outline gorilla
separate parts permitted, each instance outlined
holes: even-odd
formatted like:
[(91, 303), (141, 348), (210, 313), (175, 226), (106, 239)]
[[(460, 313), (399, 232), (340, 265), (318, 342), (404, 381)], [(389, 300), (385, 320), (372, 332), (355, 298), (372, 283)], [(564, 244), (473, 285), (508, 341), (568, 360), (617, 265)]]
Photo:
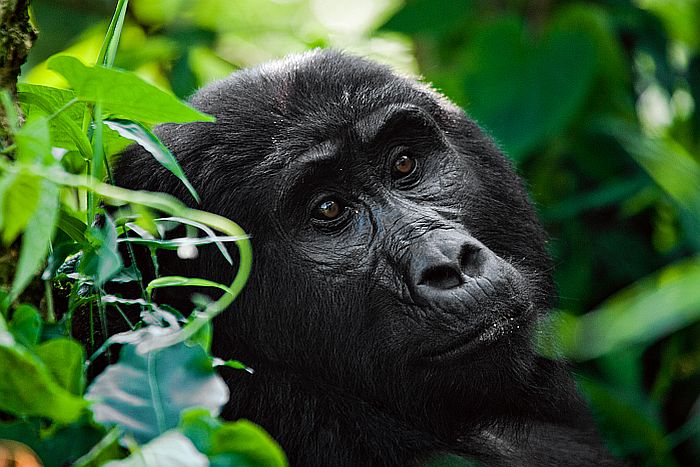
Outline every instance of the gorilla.
[[(225, 376), (233, 394), (223, 416), (249, 419), (261, 425), (280, 443), (294, 466), (416, 466), (442, 455), (462, 457), (480, 465), (516, 466), (617, 465), (600, 441), (589, 412), (579, 395), (564, 363), (539, 357), (533, 349), (534, 324), (552, 307), (556, 298), (544, 233), (520, 179), (496, 145), (464, 112), (429, 86), (397, 74), (385, 66), (337, 51), (317, 50), (237, 72), (196, 92), (190, 104), (217, 118), (215, 123), (165, 124), (155, 132), (172, 151), (202, 198), (198, 207), (236, 220), (250, 235), (255, 254), (251, 278), (240, 298), (215, 321), (214, 355), (245, 361), (256, 373), (234, 372)], [(139, 146), (126, 150), (114, 172), (118, 184), (127, 188), (168, 192), (194, 205), (184, 186)], [(203, 248), (195, 261), (164, 255), (160, 259), (160, 272), (229, 283), (235, 271), (214, 248)], [(158, 299), (189, 310), (191, 298), (178, 287)]]

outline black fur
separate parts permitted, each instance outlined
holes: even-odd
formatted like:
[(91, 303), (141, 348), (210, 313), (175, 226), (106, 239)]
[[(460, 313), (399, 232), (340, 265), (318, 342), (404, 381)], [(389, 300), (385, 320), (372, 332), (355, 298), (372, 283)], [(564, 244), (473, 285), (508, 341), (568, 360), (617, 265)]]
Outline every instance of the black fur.
[[(156, 133), (175, 154), (202, 198), (201, 208), (235, 219), (251, 234), (254, 252), (253, 275), (241, 298), (215, 322), (215, 355), (241, 359), (257, 370), (254, 375), (239, 372), (227, 375), (232, 394), (225, 416), (257, 421), (279, 441), (295, 466), (414, 466), (440, 453), (458, 454), (488, 465), (613, 465), (563, 363), (539, 358), (532, 349), (533, 323), (553, 305), (555, 295), (545, 237), (521, 182), (504, 156), (462, 111), (431, 89), (373, 62), (332, 51), (316, 51), (236, 73), (197, 92), (191, 104), (217, 117), (217, 122), (160, 126)], [(119, 184), (131, 188), (170, 192), (184, 200), (191, 199), (182, 185), (138, 146), (126, 151), (115, 172)], [(229, 284), (233, 270), (214, 249), (204, 249), (194, 262), (162, 256), (162, 273), (195, 276)], [(336, 199), (341, 215), (331, 222), (318, 213), (319, 203)], [(189, 298), (174, 290), (160, 299), (188, 308)], [(391, 168), (406, 154), (416, 166), (408, 175)]]

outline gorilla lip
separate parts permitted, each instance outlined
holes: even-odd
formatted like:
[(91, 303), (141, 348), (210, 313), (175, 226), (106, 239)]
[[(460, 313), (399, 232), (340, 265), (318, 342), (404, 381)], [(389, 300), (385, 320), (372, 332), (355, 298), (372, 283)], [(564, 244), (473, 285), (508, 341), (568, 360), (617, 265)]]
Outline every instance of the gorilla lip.
[(426, 355), (423, 360), (432, 363), (436, 363), (449, 360), (469, 354), (477, 348), (481, 346), (492, 344), (520, 329), (520, 325), (524, 320), (526, 313), (515, 316), (507, 316), (499, 317), (493, 322), (483, 327), (475, 333), (471, 333), (466, 336), (466, 339), (462, 336), (437, 350)]

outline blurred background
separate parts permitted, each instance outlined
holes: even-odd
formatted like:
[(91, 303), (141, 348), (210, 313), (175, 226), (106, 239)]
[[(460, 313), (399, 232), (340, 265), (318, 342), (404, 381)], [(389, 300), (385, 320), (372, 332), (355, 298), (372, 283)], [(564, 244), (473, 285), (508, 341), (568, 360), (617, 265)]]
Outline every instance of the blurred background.
[[(132, 0), (116, 64), (185, 99), (198, 87), (240, 68), (316, 47), (336, 47), (379, 60), (409, 74), (418, 75), (459, 104), (492, 135), (522, 173), (549, 234), (561, 301), (540, 336), (557, 335), (556, 347), (548, 338), (541, 338), (541, 352), (570, 358), (581, 390), (590, 401), (610, 449), (635, 465), (700, 465), (700, 273), (700, 0), (519, 1), (429, 0)], [(45, 58), (62, 50), (94, 64), (116, 0), (33, 0), (32, 15), (40, 34), (21, 75), (23, 81), (62, 87), (62, 79), (44, 66)]]

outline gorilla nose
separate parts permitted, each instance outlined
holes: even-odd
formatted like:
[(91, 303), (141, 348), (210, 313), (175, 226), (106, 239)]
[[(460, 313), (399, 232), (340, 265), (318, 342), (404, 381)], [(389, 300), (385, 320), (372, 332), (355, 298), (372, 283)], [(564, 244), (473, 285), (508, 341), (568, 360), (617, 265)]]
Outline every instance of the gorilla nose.
[(427, 235), (420, 244), (415, 245), (411, 256), (410, 279), (414, 290), (427, 298), (431, 295), (462, 286), (470, 278), (477, 278), (482, 276), (487, 268), (487, 263), (496, 257), (485, 246), (465, 232), (437, 230)]

